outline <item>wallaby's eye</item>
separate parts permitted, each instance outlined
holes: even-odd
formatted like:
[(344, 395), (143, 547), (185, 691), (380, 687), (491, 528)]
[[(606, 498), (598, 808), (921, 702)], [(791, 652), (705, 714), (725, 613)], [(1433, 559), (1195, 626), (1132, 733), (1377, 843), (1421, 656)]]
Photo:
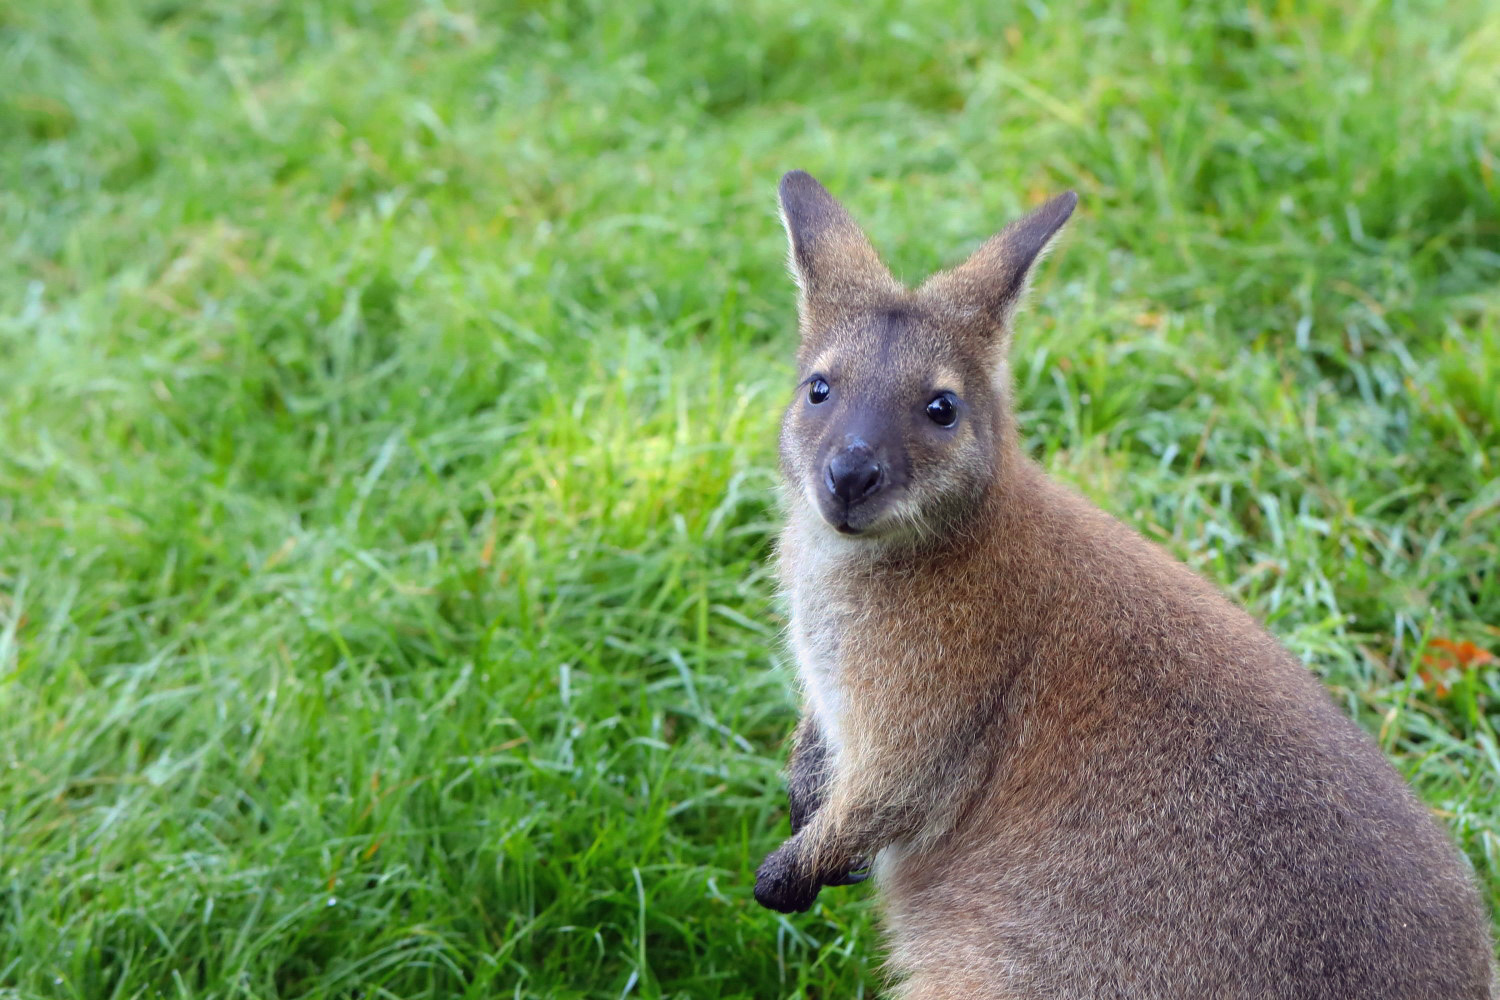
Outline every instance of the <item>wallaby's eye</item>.
[(818, 404), (822, 403), (828, 399), (830, 392), (830, 388), (827, 382), (821, 378), (813, 378), (809, 384), (808, 399), (813, 404)]
[(933, 422), (944, 427), (952, 426), (958, 418), (957, 399), (952, 392), (943, 392), (938, 395), (927, 404), (926, 413)]

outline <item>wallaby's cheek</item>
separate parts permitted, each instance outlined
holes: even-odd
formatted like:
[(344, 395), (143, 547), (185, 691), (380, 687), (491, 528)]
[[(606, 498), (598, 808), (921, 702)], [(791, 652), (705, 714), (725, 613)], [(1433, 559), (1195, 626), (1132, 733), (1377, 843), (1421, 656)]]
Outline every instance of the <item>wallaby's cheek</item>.
[(806, 492), (808, 471), (813, 465), (811, 454), (813, 450), (808, 443), (808, 435), (798, 401), (794, 402), (784, 416), (779, 441), (779, 452), (780, 464), (783, 480), (797, 492)]
[(930, 526), (937, 526), (980, 504), (992, 478), (995, 459), (985, 453), (986, 444), (970, 425), (955, 430), (949, 438), (936, 444), (927, 443), (925, 447), (920, 442), (912, 447), (912, 469), (908, 500), (911, 516)]

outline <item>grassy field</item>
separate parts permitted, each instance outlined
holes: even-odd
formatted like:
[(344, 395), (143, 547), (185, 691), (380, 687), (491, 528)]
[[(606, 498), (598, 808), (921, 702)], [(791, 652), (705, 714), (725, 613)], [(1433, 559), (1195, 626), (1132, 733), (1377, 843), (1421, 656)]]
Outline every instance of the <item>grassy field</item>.
[(1015, 344), (1025, 438), (1051, 469), (1218, 581), (1303, 656), (1451, 826), (1493, 899), (1500, 893), (1500, 678), (1482, 654), (1500, 647), (1500, 12), (1485, 0), (1308, 3), (852, 3), (538, 0), (489, 6), (361, 0), (270, 4), (20, 2), (0, 10), (0, 998), (874, 997), (880, 957), (867, 888), (828, 891), (811, 915), (784, 919), (753, 905), (752, 868), (787, 830), (778, 763), (796, 709), (765, 562), (774, 528), (774, 430), (790, 385), (794, 314), (773, 190), (785, 168), (809, 168), (842, 197), (908, 280), (951, 261), (1042, 196), (1073, 186), (1083, 199), (1066, 246), (1043, 268)]

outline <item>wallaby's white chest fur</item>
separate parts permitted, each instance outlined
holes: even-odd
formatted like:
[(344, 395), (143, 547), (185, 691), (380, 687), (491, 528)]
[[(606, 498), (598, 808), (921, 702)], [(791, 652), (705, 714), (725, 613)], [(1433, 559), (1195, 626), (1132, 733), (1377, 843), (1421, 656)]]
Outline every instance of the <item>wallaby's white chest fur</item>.
[(839, 682), (838, 659), (843, 614), (821, 599), (815, 586), (801, 585), (791, 589), (791, 646), (795, 656), (800, 680), (809, 704), (816, 717), (828, 748), (836, 756), (842, 742), (841, 727), (845, 704), (845, 696)]
[(848, 700), (839, 670), (842, 638), (859, 614), (843, 581), (859, 554), (851, 551), (851, 545), (821, 526), (789, 527), (789, 538), (784, 540), (784, 553), (796, 553), (796, 558), (783, 557), (782, 573), (790, 611), (789, 639), (806, 699), (817, 720), (826, 745), (835, 761), (843, 742), (842, 724)]

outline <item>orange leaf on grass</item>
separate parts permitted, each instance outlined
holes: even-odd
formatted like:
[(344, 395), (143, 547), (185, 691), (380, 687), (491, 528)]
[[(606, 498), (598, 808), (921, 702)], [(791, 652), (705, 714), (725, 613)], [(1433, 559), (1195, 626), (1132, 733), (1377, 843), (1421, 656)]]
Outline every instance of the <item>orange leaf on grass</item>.
[(1446, 697), (1450, 691), (1449, 680), (1453, 670), (1469, 670), (1497, 662), (1497, 657), (1491, 652), (1468, 641), (1456, 642), (1443, 638), (1433, 638), (1428, 641), (1427, 650), (1422, 656), (1423, 665), (1417, 674), (1440, 697)]
[[(1470, 641), (1455, 642), (1441, 638), (1435, 638), (1428, 641), (1428, 648), (1441, 652), (1455, 665), (1470, 669), (1496, 661), (1496, 655)], [(1428, 653), (1426, 658), (1436, 656), (1436, 653)]]

